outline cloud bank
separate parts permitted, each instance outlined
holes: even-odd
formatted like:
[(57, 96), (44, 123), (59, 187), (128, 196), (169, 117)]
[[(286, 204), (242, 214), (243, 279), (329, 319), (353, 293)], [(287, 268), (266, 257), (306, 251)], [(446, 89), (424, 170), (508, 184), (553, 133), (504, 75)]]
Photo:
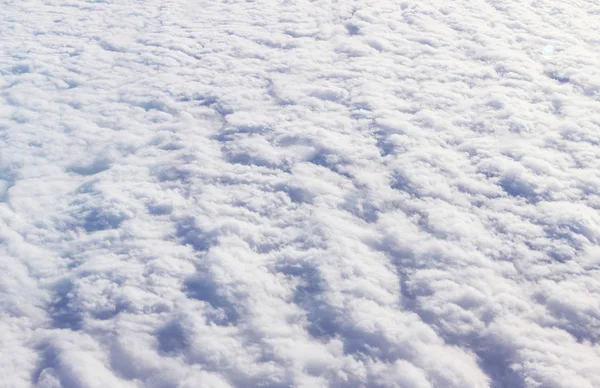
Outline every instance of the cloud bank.
[(0, 381), (6, 387), (478, 387), (600, 387), (600, 195), (600, 70), (599, 7), (591, 2), (468, 0), (226, 1), (29, 0), (4, 2), (0, 16), (0, 169)]

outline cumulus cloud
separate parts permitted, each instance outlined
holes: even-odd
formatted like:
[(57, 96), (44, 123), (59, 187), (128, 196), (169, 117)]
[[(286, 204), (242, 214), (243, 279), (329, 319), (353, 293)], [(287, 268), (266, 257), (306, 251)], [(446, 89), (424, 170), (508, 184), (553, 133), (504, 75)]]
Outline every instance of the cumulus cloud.
[(4, 3), (0, 18), (0, 174), (0, 348), (0, 380), (10, 387), (520, 387), (600, 387), (598, 333), (600, 322), (598, 137), (600, 98), (598, 7), (591, 2), (457, 1), (243, 1), (33, 1)]

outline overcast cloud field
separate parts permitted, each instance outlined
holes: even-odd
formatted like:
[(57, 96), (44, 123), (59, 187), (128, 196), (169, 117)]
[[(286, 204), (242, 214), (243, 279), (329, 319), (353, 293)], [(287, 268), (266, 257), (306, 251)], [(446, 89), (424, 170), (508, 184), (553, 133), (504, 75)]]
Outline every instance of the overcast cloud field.
[(592, 0), (21, 0), (0, 0), (0, 387), (79, 388), (356, 387), (447, 388), (599, 388), (600, 379), (600, 3)]

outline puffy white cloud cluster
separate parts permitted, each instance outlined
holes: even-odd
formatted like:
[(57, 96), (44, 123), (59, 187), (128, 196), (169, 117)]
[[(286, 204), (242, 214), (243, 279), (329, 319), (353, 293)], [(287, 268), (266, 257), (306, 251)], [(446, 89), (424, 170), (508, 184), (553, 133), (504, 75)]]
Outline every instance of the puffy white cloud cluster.
[(600, 387), (600, 147), (599, 6), (587, 1), (417, 0), (293, 0), (219, 1), (32, 0), (5, 1), (0, 12), (0, 324), (0, 385), (8, 387), (494, 387)]

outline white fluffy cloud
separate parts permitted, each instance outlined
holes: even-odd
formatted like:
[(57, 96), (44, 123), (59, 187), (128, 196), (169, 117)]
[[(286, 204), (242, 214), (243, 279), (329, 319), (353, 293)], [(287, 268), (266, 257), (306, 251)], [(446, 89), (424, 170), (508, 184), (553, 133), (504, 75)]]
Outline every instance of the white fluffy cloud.
[(0, 379), (6, 387), (478, 387), (600, 387), (600, 231), (600, 149), (599, 7), (588, 1), (371, 1), (128, 1), (5, 1), (0, 12), (0, 311)]

